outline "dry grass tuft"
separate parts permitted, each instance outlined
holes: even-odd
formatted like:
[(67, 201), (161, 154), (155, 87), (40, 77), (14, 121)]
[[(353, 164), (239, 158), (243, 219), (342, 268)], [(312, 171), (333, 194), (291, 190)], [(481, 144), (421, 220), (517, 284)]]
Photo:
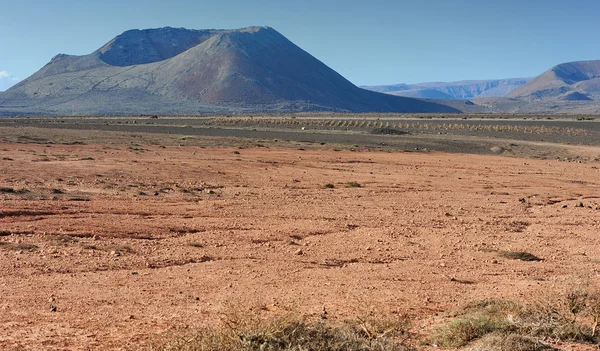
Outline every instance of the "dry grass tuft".
[(230, 351), (252, 351), (256, 350), (275, 351), (309, 350), (314, 351), (414, 351), (413, 347), (404, 343), (402, 338), (398, 337), (407, 333), (406, 324), (392, 321), (375, 321), (368, 318), (348, 321), (340, 325), (330, 324), (328, 320), (309, 321), (286, 316), (282, 316), (268, 320), (260, 319), (258, 315), (244, 316), (234, 314), (228, 316), (224, 323), (226, 327), (218, 329), (205, 329), (186, 337), (182, 337), (160, 346), (154, 350), (173, 351), (197, 351), (201, 350)]
[(537, 339), (531, 337), (515, 334), (492, 333), (492, 334), (487, 335), (470, 347), (469, 347), (464, 351), (548, 351), (557, 350), (557, 349)]
[(502, 318), (493, 317), (483, 314), (456, 318), (446, 325), (438, 329), (433, 338), (433, 343), (440, 346), (452, 348), (456, 348), (466, 346), (471, 342), (493, 332), (510, 332), (513, 327), (506, 319)]
[(66, 246), (72, 243), (77, 243), (79, 240), (75, 237), (68, 235), (56, 234), (58, 235), (47, 235), (46, 239), (52, 242), (56, 245), (61, 246)]
[(436, 329), (429, 342), (440, 346), (456, 348), (470, 345), (474, 347), (468, 350), (522, 350), (526, 351), (549, 350), (554, 349), (541, 341), (549, 338), (557, 340), (598, 344), (600, 340), (598, 328), (600, 324), (600, 294), (584, 289), (577, 288), (564, 293), (545, 296), (529, 306), (522, 306), (510, 301), (487, 300), (471, 303), (456, 313), (449, 323)]
[(0, 241), (0, 248), (3, 248), (8, 250), (19, 251), (31, 251), (35, 250), (39, 248), (37, 245), (24, 243), (18, 243), (18, 244)]

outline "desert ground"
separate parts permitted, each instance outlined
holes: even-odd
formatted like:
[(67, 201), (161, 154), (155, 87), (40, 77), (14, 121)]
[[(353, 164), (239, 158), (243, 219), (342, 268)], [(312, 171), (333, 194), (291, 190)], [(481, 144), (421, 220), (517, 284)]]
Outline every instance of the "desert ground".
[[(495, 299), (535, 304), (583, 286), (595, 292), (600, 285), (600, 130), (596, 121), (442, 121), (400, 122), (339, 126), (307, 121), (299, 124), (243, 121), (233, 125), (218, 119), (199, 125), (178, 119), (0, 119), (0, 350), (135, 350), (154, 347), (185, 331), (219, 324), (223, 316), (238, 311), (258, 311), (266, 318), (285, 310), (312, 319), (324, 315), (333, 323), (369, 312), (410, 320), (414, 346), (427, 351), (438, 347), (419, 342), (451, 318), (451, 312), (470, 302)], [(548, 340), (556, 348), (567, 350), (595, 350), (595, 345)], [(372, 126), (410, 132), (397, 135), (370, 134)], [(509, 255), (526, 251), (540, 260), (523, 261)], [(461, 123), (491, 124), (489, 128), (460, 127)], [(529, 128), (493, 127), (505, 125)]]

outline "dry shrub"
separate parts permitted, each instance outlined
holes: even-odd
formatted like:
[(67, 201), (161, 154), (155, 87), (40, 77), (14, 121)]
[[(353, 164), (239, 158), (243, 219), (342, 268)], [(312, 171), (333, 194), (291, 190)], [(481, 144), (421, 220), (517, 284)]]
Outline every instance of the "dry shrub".
[(8, 250), (21, 251), (30, 251), (37, 250), (38, 246), (33, 244), (23, 243), (16, 243), (18, 244), (0, 241), (0, 248), (4, 248)]
[(596, 292), (584, 287), (577, 287), (561, 293), (548, 293), (544, 294), (528, 308), (525, 313), (520, 315), (518, 322), (523, 333), (534, 336), (549, 337), (561, 340), (566, 340), (596, 343), (600, 342), (598, 327), (600, 323), (600, 295)]
[(226, 316), (223, 322), (225, 327), (217, 329), (204, 329), (190, 336), (178, 338), (155, 349), (166, 351), (230, 350), (235, 351), (290, 351), (294, 350), (327, 351), (364, 351), (368, 350), (381, 351), (409, 351), (414, 350), (410, 345), (405, 344), (400, 336), (407, 334), (407, 324), (403, 321), (393, 321), (382, 319), (374, 319), (370, 317), (347, 321), (340, 324), (332, 324), (326, 319), (311, 321), (304, 319), (300, 319), (287, 315), (266, 319), (262, 318), (259, 314), (242, 314), (235, 312)]
[(515, 334), (492, 333), (487, 335), (466, 349), (465, 351), (547, 351), (556, 350), (555, 348), (541, 341), (531, 337)]
[(449, 347), (456, 348), (466, 346), (471, 342), (493, 332), (508, 332), (512, 330), (513, 326), (509, 321), (504, 318), (493, 317), (482, 314), (478, 314), (456, 318), (446, 325), (438, 329), (433, 338), (433, 343), (445, 347)]
[(78, 239), (75, 237), (68, 235), (56, 234), (54, 235), (50, 235), (46, 236), (46, 239), (52, 242), (56, 245), (61, 246), (66, 246), (72, 243), (77, 243)]
[(529, 306), (523, 306), (513, 302), (497, 300), (485, 300), (471, 303), (454, 314), (455, 318), (445, 325), (434, 330), (430, 343), (442, 346), (455, 348), (470, 345), (475, 341), (471, 350), (548, 350), (553, 348), (543, 343), (539, 339), (551, 338), (557, 340), (592, 343), (598, 344), (600, 340), (598, 328), (600, 327), (600, 295), (587, 289), (575, 288), (560, 294), (547, 293)]

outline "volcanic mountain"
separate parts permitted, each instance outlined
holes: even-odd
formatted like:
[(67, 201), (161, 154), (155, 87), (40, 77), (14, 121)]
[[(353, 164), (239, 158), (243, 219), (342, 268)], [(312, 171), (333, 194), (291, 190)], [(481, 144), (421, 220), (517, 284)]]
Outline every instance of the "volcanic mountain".
[(58, 55), (39, 71), (0, 95), (0, 114), (93, 114), (160, 114), (234, 112), (343, 111), (360, 112), (459, 112), (456, 108), (430, 101), (392, 96), (360, 89), (270, 27), (253, 27), (236, 30), (193, 30), (166, 27), (158, 29), (132, 30), (124, 32), (91, 54), (82, 56)]
[(513, 98), (517, 98), (526, 101), (554, 101), (558, 100), (567, 101), (581, 101), (600, 100), (600, 60), (592, 61), (580, 61), (560, 64), (545, 72), (509, 94), (507, 96)]

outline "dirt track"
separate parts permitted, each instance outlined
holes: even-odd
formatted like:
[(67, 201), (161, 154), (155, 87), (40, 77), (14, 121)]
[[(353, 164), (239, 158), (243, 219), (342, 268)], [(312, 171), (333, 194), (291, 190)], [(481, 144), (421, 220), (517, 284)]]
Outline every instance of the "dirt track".
[[(166, 336), (173, 327), (206, 325), (231, 308), (292, 308), (299, 313), (318, 316), (325, 307), (333, 320), (371, 309), (413, 316), (417, 327), (434, 325), (439, 315), (469, 301), (490, 297), (528, 301), (545, 291), (563, 291), (574, 284), (587, 283), (597, 287), (600, 257), (600, 201), (599, 164), (438, 153), (366, 152), (264, 148), (214, 148), (135, 145), (55, 145), (7, 143), (0, 145), (0, 294), (0, 349), (133, 349)], [(545, 260), (538, 262), (522, 262), (499, 257), (499, 251), (528, 251)], [(362, 187), (348, 188), (347, 182), (358, 182)]]

